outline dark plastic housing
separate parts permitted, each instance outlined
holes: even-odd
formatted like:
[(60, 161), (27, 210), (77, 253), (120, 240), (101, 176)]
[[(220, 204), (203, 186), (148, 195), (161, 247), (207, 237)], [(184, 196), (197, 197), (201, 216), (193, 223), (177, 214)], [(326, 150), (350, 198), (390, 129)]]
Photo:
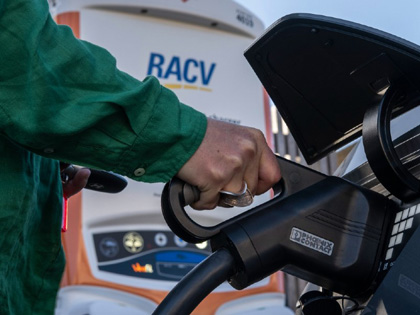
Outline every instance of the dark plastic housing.
[(235, 258), (237, 271), (228, 282), (237, 289), (242, 289), (264, 278), (280, 269), (284, 271), (333, 291), (349, 295), (358, 295), (372, 287), (377, 274), (380, 261), (384, 254), (385, 245), (395, 209), (394, 204), (385, 197), (374, 192), (356, 186), (344, 180), (334, 177), (327, 177), (322, 181), (292, 195), (279, 203), (275, 201), (266, 203), (257, 211), (227, 226), (212, 241), (212, 250), (222, 247), (229, 249)]
[(224, 247), (233, 255), (235, 262), (235, 272), (229, 280), (230, 284), (237, 289), (242, 289), (281, 269), (289, 273), (333, 291), (351, 295), (359, 294), (374, 286), (379, 265), (383, 259), (397, 208), (396, 204), (385, 196), (351, 183), (343, 179), (322, 174), (277, 156), (278, 162), (284, 177), (277, 187), (280, 192), (275, 198), (215, 226), (202, 226), (193, 221), (183, 207), (200, 197), (193, 189), (179, 179), (174, 178), (166, 185), (162, 195), (162, 211), (168, 226), (181, 238), (189, 242), (198, 243), (207, 240), (211, 240), (212, 252)]
[(294, 14), (282, 18), (269, 29), (245, 52), (245, 56), (271, 97), (289, 128), (306, 160), (310, 164), (318, 160), (330, 152), (360, 136), (364, 114), (368, 108), (380, 102), (386, 89), (394, 82), (399, 82), (405, 87), (406, 95), (394, 107), (394, 117), (410, 109), (405, 102), (418, 98), (420, 87), (420, 47), (402, 39), (378, 30), (354, 23), (332, 18), (307, 14)]

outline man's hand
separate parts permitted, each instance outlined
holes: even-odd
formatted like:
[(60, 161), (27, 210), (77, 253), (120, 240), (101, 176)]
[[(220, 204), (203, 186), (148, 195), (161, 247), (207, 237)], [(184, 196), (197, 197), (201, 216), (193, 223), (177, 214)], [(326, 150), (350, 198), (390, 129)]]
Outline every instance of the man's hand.
[(196, 209), (213, 209), (219, 204), (219, 190), (238, 192), (243, 189), (245, 181), (253, 195), (258, 195), (264, 193), (280, 180), (281, 176), (279, 167), (275, 156), (267, 144), (262, 132), (256, 129), (236, 125), (215, 120), (208, 119), (207, 131), (202, 143), (196, 152), (180, 170), (177, 175), (181, 179), (190, 184), (197, 187), (201, 192), (199, 201), (191, 206)]
[(64, 197), (69, 198), (83, 189), (86, 185), (88, 181), (90, 174), (90, 170), (86, 168), (82, 168), (74, 175), (73, 179), (70, 180), (64, 184), (63, 185), (63, 193)]

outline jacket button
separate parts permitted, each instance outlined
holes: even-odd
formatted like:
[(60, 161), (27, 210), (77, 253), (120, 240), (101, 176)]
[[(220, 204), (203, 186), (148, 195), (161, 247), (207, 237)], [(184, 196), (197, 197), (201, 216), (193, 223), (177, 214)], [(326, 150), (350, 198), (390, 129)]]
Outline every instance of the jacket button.
[(144, 175), (146, 171), (145, 170), (144, 168), (138, 168), (134, 171), (134, 175), (138, 177)]

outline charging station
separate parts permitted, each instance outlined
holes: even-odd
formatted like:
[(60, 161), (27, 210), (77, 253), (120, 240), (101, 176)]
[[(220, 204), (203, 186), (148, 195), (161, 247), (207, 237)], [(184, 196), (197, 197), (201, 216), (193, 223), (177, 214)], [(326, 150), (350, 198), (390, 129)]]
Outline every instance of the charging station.
[[(420, 194), (420, 47), (395, 36), (358, 24), (329, 17), (309, 14), (291, 14), (280, 19), (264, 32), (244, 54), (265, 87), (295, 138), (307, 162), (313, 163), (334, 150), (353, 141), (358, 141), (357, 150), (351, 153), (336, 176), (328, 176), (280, 157), (277, 158), (283, 177), (274, 187), (276, 193), (274, 198), (218, 225), (202, 227), (189, 216), (184, 207), (196, 199), (195, 188), (174, 177), (166, 186), (162, 198), (162, 209), (167, 223), (178, 236), (192, 243), (210, 242), (213, 254), (181, 280), (155, 311), (154, 315), (189, 313), (195, 308), (200, 296), (205, 296), (216, 287), (218, 282), (228, 279), (230, 284), (237, 289), (244, 289), (280, 269), (311, 283), (299, 299), (296, 314), (314, 315), (321, 314), (413, 314), (418, 312), (418, 291), (420, 280), (419, 254)], [(196, 279), (211, 272), (213, 276), (198, 288)]]
[[(200, 314), (291, 313), (284, 306), (279, 278), (272, 275), (282, 270), (313, 283), (300, 298), (297, 312), (301, 314), (365, 314), (408, 313), (416, 310), (420, 277), (418, 265), (420, 210), (419, 104), (420, 100), (420, 47), (389, 34), (347, 21), (307, 14), (294, 14), (280, 19), (246, 50), (245, 56), (283, 116), (307, 162), (312, 163), (353, 140), (359, 143), (334, 176), (328, 176), (282, 158), (277, 159), (284, 178), (274, 187), (274, 199), (264, 196), (246, 212), (207, 216), (190, 212), (185, 207), (197, 198), (194, 188), (175, 178), (166, 184), (162, 194), (144, 191), (146, 197), (161, 197), (163, 215), (171, 231), (147, 204), (137, 205), (140, 194), (125, 197), (127, 211), (120, 215), (110, 210), (111, 200), (90, 193), (73, 200), (75, 226), (81, 227), (63, 238), (68, 260), (77, 262), (68, 266), (57, 303), (57, 314), (113, 313), (130, 314), (188, 314), (195, 311)], [(146, 58), (146, 74), (159, 76), (166, 86), (189, 95), (187, 91), (214, 92), (210, 84), (220, 61), (188, 58), (173, 54), (169, 58), (155, 49)], [(179, 22), (180, 12), (170, 15), (158, 6), (133, 11), (132, 2), (122, 8), (108, 3), (104, 5), (93, 4), (85, 9), (131, 14)], [(83, 38), (82, 8), (80, 12), (58, 15), (58, 20), (76, 17), (75, 32)], [(232, 32), (232, 26), (213, 21), (209, 24), (212, 31)], [(208, 28), (208, 21), (182, 15), (182, 21)], [(207, 115), (237, 123), (243, 120), (214, 113)], [(241, 12), (235, 18), (249, 27), (254, 24)], [(234, 295), (225, 280), (236, 289), (243, 290), (241, 296)], [(99, 216), (94, 215), (94, 209), (96, 205)], [(99, 32), (107, 27), (103, 22)]]
[[(114, 1), (110, 0), (63, 0), (55, 2), (56, 22), (70, 26), (76, 36), (105, 48), (115, 56), (120, 69), (141, 80), (149, 75), (156, 76), (164, 86), (173, 90), (183, 102), (205, 113), (208, 117), (257, 128), (263, 131), (270, 144), (272, 140), (268, 97), (262, 86), (243, 56), (243, 52), (264, 29), (261, 21), (250, 12), (233, 1), (213, 2), (201, 0), (139, 0)], [(86, 190), (70, 199), (68, 231), (63, 234), (63, 243), (66, 253), (67, 265), (58, 297), (56, 315), (75, 314), (150, 314), (179, 280), (201, 261), (211, 254), (209, 241), (190, 245), (174, 234), (165, 223), (160, 210), (163, 184), (145, 184), (129, 180), (127, 188), (119, 194), (103, 194)], [(281, 274), (277, 273), (256, 283), (243, 291), (236, 291), (226, 283), (222, 284), (196, 308), (195, 314), (291, 314), (285, 306), (283, 279)], [(209, 212), (192, 213), (195, 219), (205, 225), (214, 225), (242, 212), (236, 208), (231, 210), (219, 209)], [(270, 193), (257, 197), (252, 206), (265, 202), (271, 198)]]

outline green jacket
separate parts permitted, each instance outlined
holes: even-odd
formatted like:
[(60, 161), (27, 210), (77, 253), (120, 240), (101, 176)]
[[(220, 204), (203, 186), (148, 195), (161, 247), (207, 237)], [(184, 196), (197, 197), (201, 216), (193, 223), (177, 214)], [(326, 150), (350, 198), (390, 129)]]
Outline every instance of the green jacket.
[[(206, 119), (204, 115), (181, 103), (171, 91), (163, 88), (155, 78), (150, 77), (141, 82), (116, 69), (115, 60), (108, 52), (94, 45), (74, 38), (70, 29), (65, 26), (57, 26), (50, 17), (46, 0), (0, 0), (0, 283), (0, 314), (53, 314), (55, 299), (64, 264), (60, 233), (61, 224), (62, 190), (59, 174), (58, 160), (111, 171), (145, 182), (166, 181), (174, 176), (200, 145), (206, 129)], [(145, 169), (144, 175), (135, 171), (140, 168)]]

